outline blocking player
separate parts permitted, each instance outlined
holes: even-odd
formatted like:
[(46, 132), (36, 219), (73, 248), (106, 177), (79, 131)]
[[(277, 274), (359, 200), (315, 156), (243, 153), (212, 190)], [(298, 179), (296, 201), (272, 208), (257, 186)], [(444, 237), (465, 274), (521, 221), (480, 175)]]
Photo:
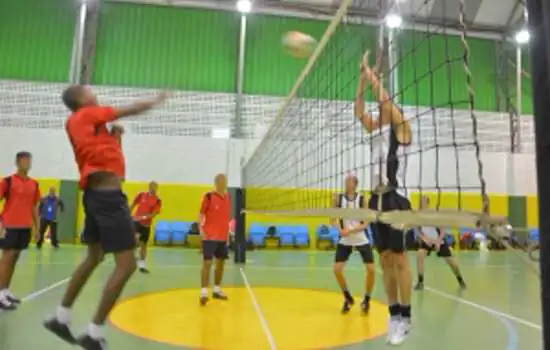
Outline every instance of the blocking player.
[(221, 285), (223, 278), (225, 261), (228, 257), (229, 224), (232, 218), (231, 212), (232, 210), (231, 199), (227, 189), (227, 177), (223, 174), (218, 174), (215, 178), (215, 190), (207, 193), (203, 198), (200, 211), (199, 220), (200, 233), (202, 237), (202, 243), (203, 263), (201, 275), (201, 283), (200, 304), (204, 306), (208, 301), (208, 290), (213, 259), (215, 259), (215, 268), (214, 285), (212, 298), (222, 300), (227, 300), (228, 298), (221, 289)]
[(0, 310), (15, 310), (22, 301), (14, 296), (10, 290), (11, 281), (21, 252), (27, 249), (32, 236), (32, 231), (38, 229), (38, 206), (41, 196), (38, 182), (29, 176), (33, 158), (29, 152), (18, 152), (16, 156), (16, 173), (3, 179), (0, 183), (0, 200), (4, 198), (4, 208), (2, 214), (2, 224), (5, 230), (2, 245), (2, 255), (0, 259)]
[[(409, 200), (397, 192), (398, 186), (397, 174), (399, 167), (398, 151), (400, 147), (409, 145), (412, 140), (412, 133), (409, 123), (404, 118), (402, 111), (393, 103), (387, 91), (382, 88), (375, 69), (368, 65), (368, 52), (362, 59), (360, 80), (355, 102), (355, 115), (368, 133), (389, 125), (389, 146), (386, 157), (386, 166), (385, 178), (380, 173), (380, 180), (373, 192), (368, 204), (369, 209), (380, 211), (411, 210), (411, 205)], [(409, 333), (411, 325), (411, 300), (412, 278), (410, 263), (406, 251), (405, 236), (406, 232), (396, 229), (389, 225), (381, 222), (373, 222), (371, 224), (377, 248), (380, 253), (380, 262), (383, 272), (383, 280), (389, 306), (390, 321), (387, 339), (390, 344), (399, 345), (405, 341)], [(368, 81), (372, 87), (373, 94), (378, 98), (380, 106), (380, 114), (377, 121), (365, 110), (364, 94)]]
[(153, 220), (160, 212), (162, 204), (161, 199), (157, 196), (158, 184), (153, 181), (149, 183), (148, 192), (141, 192), (135, 198), (131, 207), (131, 211), (134, 212), (134, 221), (136, 234), (136, 238), (139, 248), (139, 255), (137, 264), (140, 272), (145, 273), (150, 273), (146, 266), (145, 260), (147, 256), (147, 245), (149, 240), (151, 229), (151, 225)]
[[(337, 281), (344, 295), (344, 303), (341, 312), (344, 314), (348, 313), (355, 302), (353, 297), (349, 291), (344, 274), (344, 268), (353, 250), (357, 250), (361, 256), (366, 269), (365, 290), (365, 295), (361, 305), (362, 313), (368, 313), (370, 306), (370, 300), (375, 281), (375, 272), (373, 252), (368, 238), (365, 232), (367, 228), (365, 222), (354, 220), (333, 220), (333, 226), (339, 230), (341, 237), (336, 248), (334, 268), (334, 273)], [(335, 208), (364, 208), (364, 197), (357, 192), (358, 182), (358, 177), (350, 175), (345, 178), (345, 192), (335, 196), (333, 204)]]
[[(78, 85), (68, 87), (62, 94), (63, 103), (73, 112), (66, 124), (66, 130), (75, 155), (75, 159), (80, 173), (80, 188), (84, 191), (83, 204), (86, 217), (83, 237), (88, 247), (87, 256), (75, 270), (55, 316), (45, 321), (44, 326), (62, 339), (70, 343), (75, 343), (86, 350), (97, 350), (108, 349), (104, 336), (104, 327), (107, 317), (136, 268), (134, 253), (135, 244), (134, 227), (126, 195), (121, 191), (125, 175), (125, 161), (120, 140), (123, 130), (118, 126), (109, 131), (107, 124), (122, 118), (139, 114), (149, 110), (165, 100), (168, 96), (163, 93), (148, 101), (139, 102), (127, 108), (116, 108), (99, 105), (96, 97), (88, 87)], [(70, 330), (71, 310), (82, 289), (95, 269), (101, 261), (104, 253), (114, 253), (115, 268), (107, 281), (96, 313), (84, 333), (75, 339)]]
[[(417, 253), (417, 259), (418, 281), (415, 287), (415, 290), (423, 290), (424, 286), (424, 261), (426, 256), (431, 254), (432, 251), (437, 252), (437, 256), (444, 259), (451, 269), (455, 276), (461, 288), (465, 289), (466, 285), (461, 274), (457, 261), (453, 256), (450, 248), (444, 238), (444, 231), (438, 228), (430, 227), (420, 227), (419, 231), (420, 247)], [(428, 209), (430, 204), (428, 197), (424, 196), (421, 199), (420, 209)]]

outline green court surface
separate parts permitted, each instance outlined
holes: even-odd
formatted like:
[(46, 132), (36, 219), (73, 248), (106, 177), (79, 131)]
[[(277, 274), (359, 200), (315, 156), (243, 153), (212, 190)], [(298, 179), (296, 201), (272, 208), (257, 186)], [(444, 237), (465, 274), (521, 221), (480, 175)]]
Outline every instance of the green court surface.
[[(152, 273), (148, 275), (136, 274), (127, 287), (120, 303), (111, 315), (107, 336), (111, 349), (121, 350), (148, 349), (152, 350), (185, 349), (289, 349), (376, 349), (389, 348), (384, 339), (387, 314), (381, 278), (377, 279), (372, 312), (367, 316), (361, 315), (357, 306), (347, 316), (339, 315), (341, 298), (332, 273), (332, 252), (256, 251), (248, 253), (249, 262), (241, 268), (229, 262), (224, 283), (230, 300), (226, 302), (212, 301), (205, 307), (198, 306), (200, 254), (193, 250), (156, 248), (151, 250), (149, 262)], [(475, 252), (461, 252), (457, 255), (469, 288), (460, 294), (456, 281), (443, 261), (433, 256), (427, 259), (426, 290), (413, 293), (413, 330), (404, 348), (414, 350), (459, 350), (470, 349), (499, 350), (541, 349), (539, 280), (512, 253), (490, 253), (486, 258)], [(84, 247), (64, 247), (58, 252), (45, 248), (41, 253), (32, 249), (23, 256), (14, 279), (13, 291), (25, 299), (18, 311), (0, 314), (0, 350), (52, 349), (60, 350), (73, 348), (47, 333), (41, 326), (43, 318), (55, 310), (73, 268), (84, 254)], [(95, 309), (97, 300), (112, 265), (108, 257), (92, 278), (75, 307), (73, 325), (76, 334), (85, 326)], [(360, 299), (363, 292), (363, 269), (358, 256), (353, 255), (346, 272), (351, 291)]]

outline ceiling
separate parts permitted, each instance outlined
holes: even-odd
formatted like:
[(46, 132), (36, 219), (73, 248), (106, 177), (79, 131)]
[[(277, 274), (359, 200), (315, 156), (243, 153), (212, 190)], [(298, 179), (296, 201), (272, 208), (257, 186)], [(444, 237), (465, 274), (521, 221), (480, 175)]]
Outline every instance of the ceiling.
[[(460, 29), (459, 17), (461, 0), (356, 0), (352, 0), (352, 5), (348, 13), (369, 17), (375, 20), (379, 18), (390, 9), (399, 12), (406, 22), (425, 25), (444, 25), (448, 28)], [(477, 36), (481, 36), (485, 33), (500, 35), (507, 32), (512, 32), (524, 24), (524, 11), (523, 0), (462, 0), (465, 4), (464, 13), (469, 32)], [(264, 12), (284, 13), (291, 15), (308, 17), (308, 14), (332, 16), (343, 0), (251, 0), (254, 4), (255, 11)], [(237, 0), (107, 0), (107, 1), (147, 3), (177, 6), (191, 6), (233, 10)]]
[[(416, 21), (437, 24), (442, 24), (458, 26), (461, 0), (352, 0), (351, 13), (362, 13), (374, 16), (379, 16), (381, 12), (391, 9), (400, 13), (402, 17), (412, 19)], [(501, 32), (524, 24), (524, 7), (521, 0), (464, 0), (465, 5), (464, 10), (465, 18), (472, 29)], [(278, 2), (283, 5), (291, 6), (319, 8), (338, 7), (343, 0), (258, 0), (264, 3), (273, 3)]]

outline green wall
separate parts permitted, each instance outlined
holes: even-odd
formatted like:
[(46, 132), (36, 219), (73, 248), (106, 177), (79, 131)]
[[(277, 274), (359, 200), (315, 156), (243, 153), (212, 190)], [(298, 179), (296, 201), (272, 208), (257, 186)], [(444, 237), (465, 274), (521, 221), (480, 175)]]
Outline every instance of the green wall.
[[(221, 92), (235, 92), (236, 86), (240, 14), (232, 12), (112, 2), (105, 1), (102, 5), (93, 79), (93, 84)], [(71, 55), (77, 2), (73, 0), (18, 0), (0, 2), (0, 78), (46, 81), (67, 81)], [(403, 104), (466, 109), (468, 100), (463, 62), (464, 47), (459, 37), (403, 30), (396, 39), (400, 52), (397, 65), (400, 70), (400, 97)], [(307, 61), (294, 59), (281, 49), (281, 38), (287, 31), (298, 30), (320, 39), (328, 26), (328, 21), (257, 14), (248, 16), (248, 29), (246, 42), (244, 91), (248, 94), (287, 96)], [(368, 48), (376, 50), (377, 28), (365, 25), (341, 23), (298, 93), (300, 97), (341, 100), (354, 100), (358, 76), (358, 66), (361, 55)], [(476, 96), (476, 110), (496, 110), (496, 55), (494, 41), (469, 38), (470, 62)], [(525, 77), (524, 84), (523, 113), (532, 113), (531, 82)], [(529, 62), (525, 54), (524, 69), (529, 70)]]
[(1, 0), (0, 5), (0, 78), (43, 81), (68, 81), (73, 41), (77, 2), (73, 0)]
[(217, 11), (176, 8), (171, 7), (114, 3), (106, 3), (102, 6), (97, 45), (93, 83), (98, 84), (179, 89), (188, 90), (228, 92), (235, 91), (236, 70), (238, 53), (239, 17), (236, 13)]

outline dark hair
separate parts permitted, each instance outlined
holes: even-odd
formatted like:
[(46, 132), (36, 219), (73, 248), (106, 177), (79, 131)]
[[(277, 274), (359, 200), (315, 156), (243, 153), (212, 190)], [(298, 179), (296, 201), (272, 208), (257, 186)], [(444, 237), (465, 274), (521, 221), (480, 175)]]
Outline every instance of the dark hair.
[(83, 90), (83, 85), (72, 85), (63, 91), (62, 95), (62, 99), (66, 107), (73, 112), (76, 112), (81, 107), (79, 102), (81, 94)]
[(32, 158), (32, 154), (30, 152), (26, 151), (21, 151), (17, 153), (16, 154), (16, 161), (19, 161), (24, 158)]

